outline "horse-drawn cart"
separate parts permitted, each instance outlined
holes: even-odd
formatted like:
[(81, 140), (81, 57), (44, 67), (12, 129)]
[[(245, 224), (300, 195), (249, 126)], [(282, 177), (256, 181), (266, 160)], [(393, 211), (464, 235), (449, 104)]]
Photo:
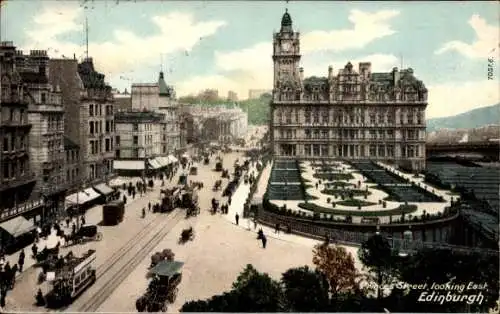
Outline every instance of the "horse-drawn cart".
[(178, 291), (178, 286), (182, 279), (182, 274), (181, 269), (184, 263), (176, 261), (161, 261), (149, 271), (148, 275), (152, 277), (148, 287), (147, 292), (136, 301), (136, 308), (138, 312), (166, 312), (168, 308), (168, 303), (174, 303), (176, 299)]
[(213, 191), (217, 191), (221, 189), (222, 184), (222, 180), (218, 179), (220, 180), (216, 180), (213, 188)]
[(100, 241), (102, 240), (102, 233), (98, 231), (97, 226), (95, 225), (90, 225), (86, 226), (82, 226), (77, 232), (66, 237), (66, 244), (78, 244), (83, 242), (87, 240)]

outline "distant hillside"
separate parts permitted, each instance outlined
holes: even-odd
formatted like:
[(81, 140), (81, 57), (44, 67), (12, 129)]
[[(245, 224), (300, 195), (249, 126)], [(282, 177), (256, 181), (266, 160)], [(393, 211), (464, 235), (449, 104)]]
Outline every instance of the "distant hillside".
[(430, 119), (427, 120), (427, 131), (430, 132), (441, 129), (471, 129), (489, 125), (496, 125), (500, 124), (500, 103), (496, 105), (476, 109), (454, 116)]
[(268, 125), (268, 120), (270, 104), (272, 97), (270, 94), (264, 94), (258, 99), (253, 99), (238, 101), (229, 101), (225, 99), (204, 99), (199, 96), (191, 96), (181, 97), (178, 101), (185, 104), (189, 104), (209, 106), (224, 105), (228, 107), (231, 107), (236, 104), (241, 108), (248, 113), (248, 123), (254, 125)]

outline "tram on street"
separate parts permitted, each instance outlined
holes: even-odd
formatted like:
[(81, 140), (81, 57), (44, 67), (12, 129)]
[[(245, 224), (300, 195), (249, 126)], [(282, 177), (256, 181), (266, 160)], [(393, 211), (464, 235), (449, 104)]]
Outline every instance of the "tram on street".
[(63, 264), (53, 272), (47, 275), (47, 280), (52, 282), (52, 290), (46, 295), (47, 305), (50, 308), (59, 308), (68, 305), (88, 287), (96, 281), (96, 271), (95, 266), (96, 254), (96, 250), (88, 250), (82, 257), (74, 257), (71, 252), (64, 258), (64, 264)]

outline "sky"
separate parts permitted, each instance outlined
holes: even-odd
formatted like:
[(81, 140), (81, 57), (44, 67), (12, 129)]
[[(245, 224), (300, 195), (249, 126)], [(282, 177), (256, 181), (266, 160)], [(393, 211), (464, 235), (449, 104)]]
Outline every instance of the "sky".
[[(378, 2), (290, 1), (287, 5), (286, 1), (148, 1), (100, 0), (90, 1), (8, 0), (2, 4), (0, 36), (2, 41), (10, 40), (20, 49), (26, 52), (33, 49), (47, 50), (51, 57), (76, 57), (81, 60), (85, 55), (85, 20), (88, 19), (88, 53), (93, 59), (98, 71), (104, 73), (109, 84), (120, 90), (129, 89), (132, 83), (156, 82), (161, 68), (165, 73), (167, 83), (174, 86), (178, 96), (193, 94), (208, 88), (218, 89), (221, 96), (226, 96), (229, 90), (237, 92), (240, 99), (248, 98), (248, 89), (272, 89), (273, 64), (271, 59), (273, 33), (279, 30), (282, 15), (287, 7), (293, 21), (293, 28), (300, 32), (301, 62), (306, 76), (327, 76), (328, 66), (332, 65), (335, 73), (349, 61), (354, 64), (365, 61), (372, 63), (372, 72), (390, 72), (393, 67), (412, 68), (417, 78), (423, 81), (429, 91), (429, 104), (426, 116), (430, 118), (454, 115), (499, 102), (499, 12), (497, 2), (464, 2)], [(488, 80), (488, 67), (494, 72)]]

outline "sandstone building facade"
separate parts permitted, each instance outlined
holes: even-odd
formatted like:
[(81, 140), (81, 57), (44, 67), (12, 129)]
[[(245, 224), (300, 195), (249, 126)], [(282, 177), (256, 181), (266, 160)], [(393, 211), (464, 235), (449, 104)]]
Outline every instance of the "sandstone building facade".
[(165, 155), (169, 154), (173, 154), (181, 148), (180, 133), (179, 110), (179, 105), (176, 99), (175, 91), (173, 87), (166, 84), (163, 72), (159, 72), (158, 83), (136, 83), (132, 84), (131, 93), (131, 102), (133, 110), (142, 110), (160, 112), (164, 118), (164, 126), (162, 133), (160, 146), (161, 154)]
[(271, 105), (270, 131), (272, 147), (275, 157), (295, 159), (363, 159), (391, 161), (418, 171), (425, 168), (425, 140), (426, 132), (425, 111), (427, 104), (427, 90), (423, 82), (416, 78), (411, 68), (400, 70), (396, 68), (387, 73), (371, 72), (371, 63), (367, 62), (360, 63), (357, 69), (349, 62), (335, 76), (333, 68), (329, 67), (327, 77), (312, 77), (304, 78), (304, 70), (300, 66), (300, 34), (293, 31), (291, 15), (286, 11), (282, 18), (280, 31), (273, 36), (274, 87)]
[[(36, 177), (31, 167), (30, 156), (30, 143), (29, 138), (32, 125), (28, 119), (28, 108), (32, 102), (32, 98), (15, 65), (16, 49), (12, 42), (0, 42), (0, 74), (1, 82), (0, 87), (1, 91), (0, 112), (0, 163), (1, 167), (0, 176), (0, 223), (13, 218), (22, 220), (24, 215), (40, 212), (44, 206), (44, 200), (41, 195), (33, 193), (36, 181)], [(7, 245), (2, 233), (1, 246)]]

